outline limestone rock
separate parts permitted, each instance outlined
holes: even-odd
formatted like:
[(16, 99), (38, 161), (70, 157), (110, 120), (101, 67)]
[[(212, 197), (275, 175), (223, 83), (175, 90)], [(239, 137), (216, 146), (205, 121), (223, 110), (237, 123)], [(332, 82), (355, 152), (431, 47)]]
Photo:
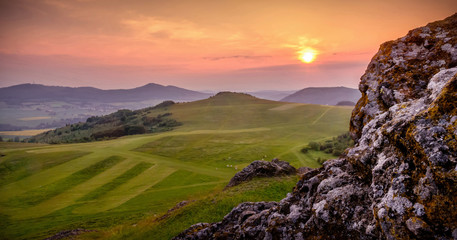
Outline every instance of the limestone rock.
[(352, 113), (350, 131), (356, 143), (342, 158), (325, 162), (322, 168), (305, 172), (291, 193), (278, 203), (244, 203), (234, 208), (221, 222), (206, 225), (200, 228), (192, 227), (175, 239), (418, 239), (455, 239), (457, 235), (457, 14), (448, 18), (411, 31), (405, 37), (383, 44), (373, 58), (361, 80), (359, 88), (363, 94)]
[(52, 236), (45, 239), (43, 240), (52, 240), (69, 239), (73, 239), (78, 235), (88, 232), (95, 232), (95, 230), (90, 230), (79, 228), (77, 229), (69, 230), (65, 230), (58, 233)]
[(255, 177), (269, 177), (296, 174), (296, 169), (287, 162), (278, 160), (279, 159), (274, 159), (270, 162), (261, 160), (255, 161), (246, 167), (241, 171), (235, 174), (235, 176), (231, 179), (229, 183), (226, 187), (232, 187), (244, 182), (248, 181)]

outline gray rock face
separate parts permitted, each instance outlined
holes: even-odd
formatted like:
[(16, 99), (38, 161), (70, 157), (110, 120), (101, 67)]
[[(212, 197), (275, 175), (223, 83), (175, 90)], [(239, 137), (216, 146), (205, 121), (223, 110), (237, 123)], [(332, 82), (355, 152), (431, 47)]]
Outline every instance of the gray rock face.
[(52, 236), (45, 239), (43, 240), (52, 240), (69, 239), (74, 239), (75, 236), (88, 232), (93, 232), (96, 230), (90, 230), (78, 228), (78, 229), (69, 230), (65, 230), (58, 233)]
[(269, 177), (296, 174), (296, 169), (287, 162), (278, 160), (279, 159), (274, 159), (270, 162), (261, 160), (255, 161), (246, 167), (241, 171), (235, 174), (235, 176), (231, 179), (229, 183), (226, 187), (231, 187), (250, 180), (255, 177)]
[(455, 239), (457, 235), (457, 14), (448, 18), (411, 31), (405, 37), (383, 44), (369, 65), (361, 80), (359, 88), (363, 94), (353, 112), (351, 120), (351, 133), (357, 144), (342, 158), (325, 162), (322, 168), (305, 172), (291, 193), (278, 203), (244, 203), (233, 209), (220, 223), (194, 225), (175, 239), (419, 239)]

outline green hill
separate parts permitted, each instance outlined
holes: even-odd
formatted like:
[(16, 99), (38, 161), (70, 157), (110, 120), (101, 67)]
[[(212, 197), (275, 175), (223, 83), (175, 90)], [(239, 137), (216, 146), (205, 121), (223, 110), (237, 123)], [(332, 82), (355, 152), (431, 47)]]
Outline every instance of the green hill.
[[(351, 108), (279, 102), (258, 99), (245, 94), (221, 93), (213, 97), (199, 101), (140, 110), (134, 118), (153, 117), (167, 113), (172, 114), (166, 117), (182, 124), (169, 131), (125, 136), (110, 140), (81, 143), (47, 145), (0, 143), (0, 235), (7, 239), (42, 239), (63, 230), (80, 228), (100, 230), (97, 237), (107, 237), (104, 235), (122, 236), (123, 232), (116, 233), (116, 225), (129, 226), (136, 224), (142, 219), (147, 222), (152, 221), (183, 200), (198, 200), (190, 208), (195, 212), (186, 214), (204, 218), (203, 211), (210, 211), (207, 197), (215, 195), (221, 201), (223, 212), (239, 201), (279, 199), (294, 185), (288, 179), (277, 192), (274, 184), (262, 191), (239, 190), (241, 195), (228, 204), (225, 199), (230, 197), (220, 192), (234, 174), (254, 160), (278, 158), (289, 162), (296, 167), (306, 166), (319, 167), (318, 158), (325, 159), (334, 157), (324, 152), (311, 150), (302, 154), (301, 149), (312, 141), (324, 141), (347, 131)], [(198, 218), (188, 218), (183, 224), (171, 224), (174, 229), (169, 231), (164, 228), (164, 237), (184, 229)], [(224, 215), (222, 211), (211, 217), (218, 218)]]
[(169, 112), (159, 113), (152, 113), (155, 110), (165, 111), (175, 103), (171, 101), (166, 101), (156, 106), (134, 111), (124, 109), (105, 116), (94, 116), (89, 118), (84, 122), (69, 124), (64, 127), (42, 133), (26, 140), (29, 142), (50, 143), (64, 143), (87, 142), (98, 140), (105, 140), (130, 135), (168, 131), (181, 124), (169, 116), (173, 115)]

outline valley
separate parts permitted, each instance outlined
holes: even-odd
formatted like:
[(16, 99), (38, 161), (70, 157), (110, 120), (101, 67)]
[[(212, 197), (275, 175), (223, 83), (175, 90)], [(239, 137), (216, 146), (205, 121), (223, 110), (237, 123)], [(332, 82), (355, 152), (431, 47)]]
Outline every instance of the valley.
[[(209, 196), (225, 195), (221, 191), (233, 175), (254, 160), (279, 158), (289, 162), (296, 167), (319, 167), (318, 158), (335, 158), (330, 154), (311, 150), (304, 154), (300, 150), (310, 142), (329, 139), (347, 131), (351, 108), (278, 102), (259, 99), (246, 94), (226, 93), (218, 94), (208, 99), (187, 103), (175, 104), (164, 109), (151, 109), (151, 114), (170, 112), (173, 118), (182, 124), (171, 131), (120, 137), (116, 139), (83, 143), (44, 145), (40, 144), (0, 143), (0, 212), (2, 219), (0, 235), (15, 239), (41, 239), (63, 230), (82, 228), (103, 230), (110, 229), (121, 224), (131, 224), (156, 218), (183, 200), (198, 200), (193, 206), (200, 211), (206, 211), (209, 207), (195, 206)], [(242, 187), (241, 195), (223, 209), (228, 209), (243, 201), (279, 200), (290, 190), (297, 180), (288, 178), (270, 184), (280, 184), (282, 190), (272, 195), (267, 184), (259, 189), (266, 188), (266, 195), (250, 193), (247, 199), (243, 193), (249, 192), (249, 186)], [(182, 224), (180, 229), (173, 229), (175, 234), (189, 226)]]

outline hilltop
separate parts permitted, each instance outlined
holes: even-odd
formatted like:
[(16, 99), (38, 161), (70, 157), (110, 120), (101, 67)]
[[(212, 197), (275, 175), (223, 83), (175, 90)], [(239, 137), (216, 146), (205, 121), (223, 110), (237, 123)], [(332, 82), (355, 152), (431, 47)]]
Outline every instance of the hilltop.
[(274, 102), (275, 101), (269, 100), (261, 99), (249, 94), (245, 93), (231, 92), (226, 91), (224, 92), (220, 92), (210, 97), (210, 98), (194, 102), (197, 104), (217, 105), (221, 106), (226, 105), (236, 105), (255, 104), (259, 104), (263, 103), (266, 104)]
[(281, 99), (280, 101), (288, 102), (305, 103), (311, 104), (330, 105), (336, 105), (340, 102), (345, 101), (353, 102), (357, 102), (361, 96), (360, 92), (356, 89), (349, 88), (343, 87), (311, 87), (309, 88), (305, 88), (290, 95)]

